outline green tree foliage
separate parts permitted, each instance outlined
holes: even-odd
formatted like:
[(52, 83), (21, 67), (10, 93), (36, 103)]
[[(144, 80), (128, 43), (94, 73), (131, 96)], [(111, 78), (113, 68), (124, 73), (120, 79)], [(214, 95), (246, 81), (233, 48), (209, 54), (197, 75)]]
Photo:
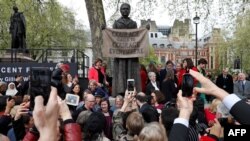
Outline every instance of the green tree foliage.
[(240, 56), (238, 57), (242, 58), (242, 66), (245, 71), (249, 72), (250, 68), (249, 59), (250, 61), (250, 55), (249, 57), (250, 51), (250, 31), (250, 25), (249, 27), (250, 21), (250, 11), (246, 11), (244, 14), (238, 17), (236, 31), (233, 39), (231, 45), (232, 47), (233, 45), (234, 49), (235, 56)]
[(49, 48), (56, 47), (61, 48), (84, 49), (85, 45), (85, 41), (84, 32), (82, 26), (76, 22), (74, 18), (74, 14), (68, 9), (62, 6), (57, 2), (53, 0), (49, 0), (42, 2), (34, 0), (1, 0), (0, 3), (1, 8), (0, 11), (1, 12), (0, 17), (0, 48), (10, 48), (11, 38), (9, 32), (10, 17), (13, 12), (12, 8), (15, 4), (19, 8), (19, 12), (23, 12), (26, 19), (26, 36), (27, 48)]
[(145, 56), (147, 57), (141, 58), (140, 59), (140, 64), (142, 64), (146, 66), (147, 66), (151, 63), (154, 62), (155, 64), (159, 64), (159, 62), (158, 58), (155, 54), (154, 49), (151, 45), (149, 48), (149, 55)]

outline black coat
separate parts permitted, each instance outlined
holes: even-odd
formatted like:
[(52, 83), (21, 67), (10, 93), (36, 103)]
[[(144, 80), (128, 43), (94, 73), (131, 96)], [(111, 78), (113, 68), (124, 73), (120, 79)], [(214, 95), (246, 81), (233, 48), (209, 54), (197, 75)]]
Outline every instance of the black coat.
[[(160, 82), (160, 87), (161, 87), (164, 80), (166, 76), (167, 72), (168, 71), (164, 68), (165, 69), (161, 69), (160, 72), (160, 79), (159, 84)], [(178, 83), (178, 79), (176, 75), (174, 75), (174, 81), (177, 85)], [(175, 71), (175, 70), (174, 69), (174, 71)]]
[(175, 83), (174, 80), (165, 80), (167, 81), (163, 81), (161, 85), (161, 91), (165, 97), (165, 100), (166, 102), (169, 101), (174, 98), (175, 99), (176, 99), (178, 90), (176, 86), (175, 87)]
[(225, 79), (224, 77), (223, 79), (223, 75), (221, 75), (223, 74), (219, 75), (216, 81), (216, 85), (221, 88), (228, 92), (229, 94), (233, 93), (233, 89), (234, 85), (232, 76), (228, 74)]
[[(250, 105), (245, 102), (242, 100), (233, 105), (233, 106), (230, 110), (230, 112), (235, 119), (242, 124), (249, 125), (250, 125), (250, 114), (244, 114), (246, 113), (250, 113)], [(178, 123), (174, 124), (170, 132), (169, 139), (169, 141), (186, 141), (188, 137), (188, 129), (185, 125)]]
[[(153, 83), (149, 82), (146, 87), (146, 94), (147, 96), (151, 96), (151, 94), (155, 89), (155, 87), (151, 84)], [(156, 80), (156, 84), (159, 89), (160, 89), (159, 81), (158, 83)]]

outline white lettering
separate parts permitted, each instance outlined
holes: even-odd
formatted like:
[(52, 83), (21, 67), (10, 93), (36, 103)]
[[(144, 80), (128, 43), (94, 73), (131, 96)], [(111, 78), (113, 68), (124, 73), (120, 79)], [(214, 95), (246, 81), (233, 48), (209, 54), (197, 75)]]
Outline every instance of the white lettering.
[(26, 67), (26, 72), (27, 74), (30, 70), (30, 67)]
[(3, 73), (21, 73), (22, 71), (22, 67), (1, 67), (0, 72)]
[(242, 137), (245, 133), (246, 135), (246, 129), (241, 129), (241, 135)]
[(15, 77), (5, 77), (4, 80), (6, 82), (8, 82), (15, 81)]
[(17, 68), (12, 68), (12, 73), (17, 73)]
[(236, 137), (239, 132), (240, 134), (240, 130), (242, 129), (235, 129), (235, 135)]
[(230, 135), (234, 136), (238, 136), (239, 133), (241, 136), (245, 136), (243, 135), (246, 134), (246, 129), (235, 129), (235, 131), (232, 129), (231, 128), (228, 134), (228, 136), (232, 136)]
[(24, 82), (25, 81), (28, 81), (29, 79), (29, 77), (23, 77)]
[(20, 74), (22, 71), (22, 67), (18, 67), (19, 71)]
[(4, 67), (2, 67), (1, 70), (2, 73), (6, 73), (6, 68)]
[(233, 128), (232, 130), (231, 128), (228, 134), (228, 136), (232, 136), (230, 135), (234, 136)]

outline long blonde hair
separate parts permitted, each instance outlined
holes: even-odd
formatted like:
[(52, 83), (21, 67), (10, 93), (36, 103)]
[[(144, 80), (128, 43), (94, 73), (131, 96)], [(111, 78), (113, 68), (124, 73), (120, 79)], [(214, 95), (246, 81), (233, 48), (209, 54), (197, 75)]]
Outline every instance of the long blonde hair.
[(218, 99), (214, 99), (211, 104), (209, 108), (209, 109), (212, 113), (216, 113), (217, 111), (217, 106), (222, 102)]

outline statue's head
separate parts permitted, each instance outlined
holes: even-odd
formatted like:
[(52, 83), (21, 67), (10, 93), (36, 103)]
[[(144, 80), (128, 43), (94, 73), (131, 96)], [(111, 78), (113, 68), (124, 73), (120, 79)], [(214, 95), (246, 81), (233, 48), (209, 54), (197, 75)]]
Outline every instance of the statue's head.
[(18, 7), (17, 6), (13, 6), (13, 10), (16, 12), (18, 12)]
[(127, 18), (129, 16), (130, 12), (130, 5), (127, 3), (123, 3), (120, 8), (120, 11), (123, 17)]

